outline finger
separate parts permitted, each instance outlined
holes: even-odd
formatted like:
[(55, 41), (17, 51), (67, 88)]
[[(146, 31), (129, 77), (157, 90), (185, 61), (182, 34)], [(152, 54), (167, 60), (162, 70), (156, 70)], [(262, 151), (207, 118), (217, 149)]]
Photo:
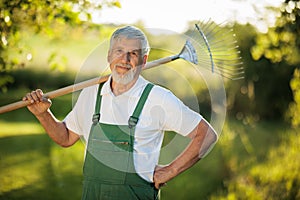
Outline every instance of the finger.
[(31, 95), (31, 93), (27, 93), (25, 97), (23, 98), (26, 100), (30, 102), (30, 103), (34, 103), (34, 101)]
[(36, 92), (37, 96), (41, 101), (43, 98), (43, 93), (41, 89), (37, 89)]
[(36, 102), (40, 102), (41, 100), (38, 96), (37, 91), (32, 91), (31, 94), (32, 99)]
[(160, 184), (155, 182), (154, 185), (156, 189), (160, 189)]

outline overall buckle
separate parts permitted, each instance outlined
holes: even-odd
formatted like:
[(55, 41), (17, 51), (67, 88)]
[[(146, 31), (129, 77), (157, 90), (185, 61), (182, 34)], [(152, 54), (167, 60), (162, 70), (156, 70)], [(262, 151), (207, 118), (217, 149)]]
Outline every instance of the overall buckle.
[(135, 116), (130, 116), (129, 120), (128, 121), (128, 125), (130, 129), (134, 127), (135, 127), (138, 122), (139, 118), (133, 117)]
[(98, 113), (99, 114), (94, 114), (92, 120), (93, 124), (97, 124), (99, 122), (100, 118), (100, 114)]

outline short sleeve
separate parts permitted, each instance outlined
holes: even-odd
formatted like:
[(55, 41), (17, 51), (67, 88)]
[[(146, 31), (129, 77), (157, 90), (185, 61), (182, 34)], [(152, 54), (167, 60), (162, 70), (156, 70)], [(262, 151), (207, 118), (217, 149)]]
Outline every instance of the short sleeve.
[(85, 89), (81, 92), (75, 105), (69, 114), (65, 117), (64, 122), (65, 123), (67, 128), (77, 134), (82, 136), (82, 135), (86, 136), (89, 134), (89, 130), (92, 123), (93, 110), (95, 102), (95, 96), (97, 89), (96, 87), (90, 87)]
[(163, 128), (165, 130), (174, 131), (184, 136), (188, 135), (198, 124), (201, 121), (202, 117), (200, 114), (192, 110), (187, 106), (178, 98), (171, 92), (167, 90), (167, 91), (164, 96), (162, 103), (163, 111), (164, 109)]

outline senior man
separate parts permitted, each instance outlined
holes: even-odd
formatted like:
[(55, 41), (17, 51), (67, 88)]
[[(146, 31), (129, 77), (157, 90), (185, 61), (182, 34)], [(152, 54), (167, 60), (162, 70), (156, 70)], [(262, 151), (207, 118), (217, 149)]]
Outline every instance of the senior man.
[[(149, 52), (149, 45), (145, 34), (138, 28), (131, 26), (127, 26), (118, 29), (112, 34), (107, 59), (112, 73), (108, 80), (104, 83), (83, 89), (74, 107), (62, 122), (57, 120), (50, 110), (51, 101), (42, 97), (43, 92), (39, 89), (27, 94), (22, 100), (31, 102), (28, 108), (38, 119), (50, 137), (58, 144), (64, 147), (72, 146), (83, 136), (87, 142), (83, 171), (83, 190), (82, 199), (96, 200), (101, 199), (160, 199), (159, 189), (166, 183), (195, 164), (217, 140), (217, 135), (210, 125), (200, 114), (193, 111), (186, 106), (169, 90), (153, 84), (143, 78), (140, 74), (147, 61)], [(159, 166), (158, 161), (163, 139), (164, 131), (173, 131), (191, 139), (190, 143), (182, 153), (168, 165)]]

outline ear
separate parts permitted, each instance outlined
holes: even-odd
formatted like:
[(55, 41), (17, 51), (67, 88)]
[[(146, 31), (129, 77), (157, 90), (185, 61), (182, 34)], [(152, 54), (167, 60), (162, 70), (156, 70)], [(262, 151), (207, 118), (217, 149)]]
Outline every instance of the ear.
[(148, 55), (144, 55), (142, 59), (142, 62), (140, 66), (142, 67), (140, 68), (144, 68), (146, 64), (148, 59)]
[(148, 59), (148, 55), (144, 55), (143, 60), (143, 65), (145, 65), (146, 64)]

